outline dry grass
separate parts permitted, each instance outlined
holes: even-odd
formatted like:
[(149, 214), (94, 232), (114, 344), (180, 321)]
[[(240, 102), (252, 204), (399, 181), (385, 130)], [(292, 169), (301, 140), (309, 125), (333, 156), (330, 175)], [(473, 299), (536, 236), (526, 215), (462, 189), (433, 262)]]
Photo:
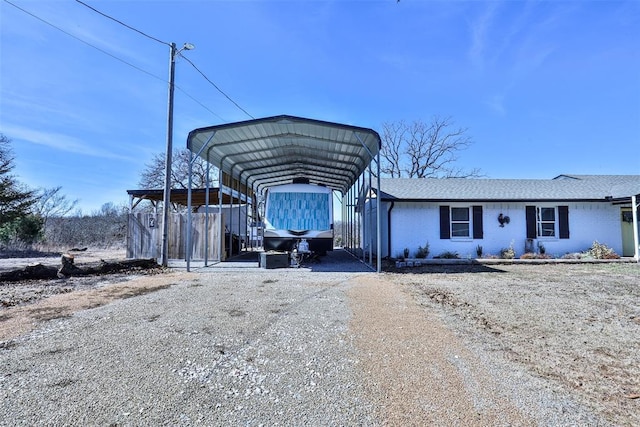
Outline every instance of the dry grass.
[(549, 379), (570, 390), (616, 425), (640, 425), (640, 267), (636, 264), (576, 264), (572, 265), (502, 265), (493, 267), (494, 271), (467, 272), (460, 267), (430, 274), (389, 275), (394, 281), (404, 284), (420, 303), (430, 310), (435, 309), (453, 327), (459, 330), (470, 340), (488, 349), (502, 352), (512, 361), (526, 366), (529, 371), (540, 377)]

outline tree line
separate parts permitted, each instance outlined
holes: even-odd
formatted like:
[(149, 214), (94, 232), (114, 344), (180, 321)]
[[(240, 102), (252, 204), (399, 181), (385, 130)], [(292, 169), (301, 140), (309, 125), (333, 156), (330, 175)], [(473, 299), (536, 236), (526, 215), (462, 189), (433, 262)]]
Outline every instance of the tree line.
[(50, 245), (57, 248), (94, 245), (107, 246), (122, 246), (126, 237), (126, 208), (109, 203), (104, 204), (101, 209), (88, 215), (84, 215), (77, 208), (78, 200), (70, 200), (62, 191), (62, 187), (31, 189), (19, 181), (13, 173), (15, 166), (15, 159), (11, 145), (11, 141), (5, 134), (0, 134), (0, 250), (14, 250), (31, 249), (34, 244)]
[[(27, 248), (37, 243), (48, 244), (55, 247), (90, 245), (123, 246), (126, 236), (127, 208), (109, 203), (90, 215), (83, 215), (77, 208), (78, 200), (70, 200), (63, 193), (61, 187), (30, 189), (20, 182), (12, 172), (15, 167), (11, 141), (6, 135), (0, 133), (0, 249), (15, 248)], [(480, 169), (465, 170), (458, 166), (459, 155), (473, 144), (466, 128), (457, 127), (451, 118), (434, 116), (428, 121), (418, 120), (411, 122), (400, 121), (383, 123), (381, 135), (381, 176), (392, 178), (472, 178), (482, 176)], [(164, 187), (165, 171), (165, 156), (163, 152), (154, 155), (141, 172), (138, 185), (144, 189), (160, 189)], [(172, 167), (172, 188), (187, 188), (188, 170), (191, 155), (187, 149), (174, 152)], [(218, 170), (213, 166), (208, 171), (206, 162), (200, 158), (195, 158), (193, 165), (193, 188), (202, 188), (206, 186), (208, 172), (210, 186), (217, 186)]]

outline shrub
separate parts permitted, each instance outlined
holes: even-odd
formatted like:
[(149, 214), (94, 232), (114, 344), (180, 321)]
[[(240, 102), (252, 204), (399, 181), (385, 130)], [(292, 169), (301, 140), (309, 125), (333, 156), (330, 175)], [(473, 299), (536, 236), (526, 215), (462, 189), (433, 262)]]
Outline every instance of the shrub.
[(537, 243), (538, 249), (539, 254), (545, 254), (546, 252), (546, 250), (545, 245), (539, 242)]
[(483, 254), (483, 247), (481, 245), (477, 245), (476, 248), (476, 254), (478, 258), (481, 258)]
[(446, 251), (434, 258), (447, 259), (459, 259), (459, 256), (457, 252), (447, 251)]
[(520, 259), (551, 259), (551, 256), (548, 255), (543, 253), (538, 254), (529, 252), (520, 256)]
[(429, 246), (430, 247), (429, 243), (427, 242), (424, 247), (420, 246), (419, 246), (417, 251), (416, 254), (416, 258), (427, 258), (430, 252)]
[(515, 250), (514, 250), (512, 245), (508, 248), (504, 248), (500, 250), (500, 258), (503, 259), (514, 259), (515, 257)]
[(608, 247), (604, 244), (599, 243), (598, 241), (594, 241), (591, 247), (586, 253), (596, 259), (620, 259), (619, 255), (615, 253), (613, 249)]
[(15, 249), (29, 247), (42, 239), (42, 233), (43, 221), (39, 216), (33, 215), (27, 215), (19, 217), (12, 221), (0, 227), (0, 246)]

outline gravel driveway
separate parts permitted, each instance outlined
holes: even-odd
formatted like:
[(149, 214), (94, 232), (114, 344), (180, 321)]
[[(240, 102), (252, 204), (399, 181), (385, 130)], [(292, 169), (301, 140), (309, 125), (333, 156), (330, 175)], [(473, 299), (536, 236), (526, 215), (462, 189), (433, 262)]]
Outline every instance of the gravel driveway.
[[(541, 374), (526, 363), (511, 356), (510, 349), (485, 327), (476, 328), (477, 334), (470, 334), (483, 300), (468, 289), (485, 279), (497, 287), (508, 275), (517, 286), (518, 277), (510, 272), (481, 275), (448, 272), (422, 275), (365, 273), (355, 263), (343, 272), (314, 269), (203, 269), (191, 274), (180, 273), (128, 280), (129, 290), (141, 283), (151, 283), (156, 292), (131, 292), (105, 305), (80, 311), (41, 323), (34, 331), (7, 339), (0, 349), (0, 425), (324, 425), (634, 425), (636, 417), (610, 414), (558, 378)], [(64, 304), (66, 294), (38, 302), (32, 309), (45, 310), (48, 303)], [(0, 311), (5, 322), (22, 307)], [(633, 321), (620, 329), (638, 338)], [(469, 303), (469, 307), (438, 302), (438, 298)], [(624, 400), (627, 409), (637, 410), (637, 398)], [(446, 297), (430, 297), (429, 290), (437, 289)], [(637, 307), (637, 291), (626, 305)], [(627, 277), (637, 280), (637, 270), (630, 269)], [(90, 301), (96, 294), (86, 293), (82, 299)], [(494, 320), (493, 313), (487, 311), (486, 322)], [(468, 310), (468, 316), (460, 315), (460, 306)], [(479, 294), (487, 294), (488, 288), (477, 288)], [(112, 288), (95, 289), (103, 293)]]

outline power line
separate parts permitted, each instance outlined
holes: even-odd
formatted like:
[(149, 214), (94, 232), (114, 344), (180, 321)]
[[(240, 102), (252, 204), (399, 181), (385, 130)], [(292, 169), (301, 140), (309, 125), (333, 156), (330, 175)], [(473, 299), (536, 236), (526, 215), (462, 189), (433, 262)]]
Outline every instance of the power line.
[(76, 0), (77, 3), (79, 3), (95, 12), (107, 18), (116, 22), (121, 25), (146, 37), (157, 42), (165, 45), (170, 46), (170, 43), (165, 42), (147, 34), (133, 27), (128, 25), (117, 19), (100, 11), (89, 5), (80, 0)]
[[(170, 46), (171, 44), (160, 40), (145, 33), (133, 27), (128, 25), (117, 19), (96, 9), (80, 0), (75, 1), (83, 5), (104, 17), (114, 21), (127, 28), (157, 42)], [(237, 103), (204, 74), (193, 62), (183, 55), (179, 55), (184, 59), (206, 80), (219, 92), (239, 109), (252, 119), (256, 119)], [(213, 111), (210, 110), (194, 98), (189, 95), (188, 96), (192, 99), (197, 102), (206, 109), (211, 112)], [(213, 113), (218, 117), (221, 118), (217, 114)], [(186, 94), (182, 89), (181, 91)]]
[(161, 81), (166, 82), (166, 79), (155, 75), (150, 72), (143, 69), (124, 60), (74, 35), (53, 24), (22, 8), (16, 5), (8, 0), (4, 0), (5, 2), (19, 10), (46, 24), (71, 37), (113, 58), (131, 67), (152, 77)]
[(184, 59), (204, 78), (217, 90), (231, 102), (239, 109), (252, 119), (256, 118), (250, 114), (243, 108), (238, 104), (223, 91), (200, 70), (193, 62), (183, 55), (179, 55)]
[[(26, 14), (44, 23), (69, 36), (84, 44), (93, 48), (108, 56), (133, 68), (156, 79), (166, 83), (167, 80), (141, 68), (98, 47), (78, 37), (26, 10), (8, 0), (4, 0), (5, 2)], [(202, 75), (206, 80), (239, 109), (253, 119), (255, 118), (245, 110), (223, 91), (201, 71), (197, 68), (195, 64), (183, 55), (179, 55), (184, 59)], [(162, 44), (171, 45), (134, 28), (116, 19), (111, 17), (88, 5), (79, 0), (75, 0), (79, 3), (89, 8), (97, 13), (122, 25), (144, 36)], [(194, 97), (178, 86), (174, 84), (174, 86), (189, 98), (218, 118), (224, 122), (228, 122), (220, 116)]]
[(174, 84), (174, 87), (182, 92), (182, 93), (205, 109), (218, 118), (222, 121), (224, 122), (228, 122), (229, 121), (222, 118), (222, 117), (210, 109), (205, 105), (201, 102), (192, 96), (184, 90), (178, 86)]

